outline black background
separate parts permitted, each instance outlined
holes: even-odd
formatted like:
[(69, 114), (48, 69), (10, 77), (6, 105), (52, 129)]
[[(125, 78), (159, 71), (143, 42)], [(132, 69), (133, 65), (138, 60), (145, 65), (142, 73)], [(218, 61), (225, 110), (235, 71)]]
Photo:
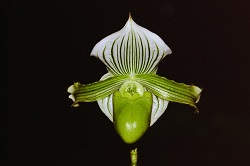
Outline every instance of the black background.
[[(139, 153), (139, 166), (158, 165), (179, 166), (183, 165), (202, 166), (236, 166), (250, 165), (249, 100), (249, 42), (250, 15), (247, 0), (220, 0), (202, 1), (196, 0), (182, 1), (178, 0), (144, 1), (140, 0), (128, 1), (67, 1), (63, 0), (51, 1), (47, 0), (41, 1), (9, 1), (3, 7), (3, 22), (4, 50), (2, 65), (2, 71), (6, 71), (3, 76), (2, 101), (7, 104), (2, 104), (3, 139), (2, 158), (3, 166), (28, 165), (38, 166), (101, 165), (129, 165), (129, 151), (137, 146)], [(67, 89), (73, 82), (90, 83), (98, 80), (107, 72), (104, 64), (96, 58), (89, 56), (94, 45), (104, 37), (121, 29), (127, 21), (129, 12), (131, 12), (133, 20), (140, 25), (159, 35), (168, 45), (172, 49), (173, 53), (165, 58), (159, 65), (158, 74), (174, 80), (188, 84), (194, 84), (203, 88), (201, 99), (198, 105), (200, 111), (199, 115), (194, 114), (191, 107), (171, 102), (165, 113), (147, 132), (137, 143), (130, 145), (123, 143), (113, 128), (112, 124), (100, 110), (96, 102), (90, 103), (81, 103), (79, 108), (71, 107), (72, 102), (68, 98)]]

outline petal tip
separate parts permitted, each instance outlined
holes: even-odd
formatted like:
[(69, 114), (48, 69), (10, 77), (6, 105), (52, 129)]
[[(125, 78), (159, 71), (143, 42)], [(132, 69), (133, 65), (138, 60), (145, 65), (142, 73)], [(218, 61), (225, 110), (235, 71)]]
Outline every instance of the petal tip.
[(79, 107), (79, 104), (78, 103), (74, 103), (70, 106), (75, 107)]
[(75, 98), (72, 94), (68, 96), (70, 97), (69, 98), (74, 102), (75, 102)]
[(196, 86), (193, 86), (193, 89), (196, 94), (197, 94), (196, 97), (197, 95), (195, 103), (198, 103), (199, 102), (202, 90), (202, 89)]
[(129, 12), (129, 20), (132, 20), (131, 12)]
[(67, 90), (68, 93), (74, 93), (75, 89), (75, 86), (73, 85), (71, 85)]

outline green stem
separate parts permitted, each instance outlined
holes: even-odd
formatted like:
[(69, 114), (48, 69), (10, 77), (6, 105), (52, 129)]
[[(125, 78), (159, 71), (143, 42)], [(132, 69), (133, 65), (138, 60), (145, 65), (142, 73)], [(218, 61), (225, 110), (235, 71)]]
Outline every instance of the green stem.
[(137, 159), (138, 153), (137, 152), (137, 148), (133, 149), (135, 150), (131, 150), (130, 154), (131, 160), (131, 166), (137, 166)]

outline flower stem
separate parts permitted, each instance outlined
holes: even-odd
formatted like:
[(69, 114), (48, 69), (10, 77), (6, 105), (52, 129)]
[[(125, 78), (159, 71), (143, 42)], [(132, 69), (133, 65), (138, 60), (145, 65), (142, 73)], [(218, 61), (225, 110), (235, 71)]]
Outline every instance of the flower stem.
[(135, 149), (130, 151), (131, 165), (132, 166), (137, 166), (137, 159), (138, 153), (137, 152), (137, 148), (135, 148)]

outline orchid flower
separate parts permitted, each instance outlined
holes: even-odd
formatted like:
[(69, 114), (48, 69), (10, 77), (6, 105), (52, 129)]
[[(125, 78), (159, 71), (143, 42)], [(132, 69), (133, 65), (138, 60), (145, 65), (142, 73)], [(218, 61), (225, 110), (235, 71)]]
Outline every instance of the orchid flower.
[(199, 101), (201, 90), (199, 87), (192, 85), (186, 85), (182, 83), (178, 83), (156, 74), (159, 62), (167, 55), (172, 53), (171, 50), (158, 35), (136, 24), (129, 14), (129, 19), (125, 25), (121, 30), (106, 37), (96, 44), (92, 50), (91, 55), (96, 57), (102, 61), (106, 66), (108, 71), (99, 81), (89, 84), (74, 83), (67, 89), (70, 94), (69, 98), (73, 100), (72, 106), (77, 107), (80, 102), (90, 102), (97, 101), (99, 106), (102, 111), (114, 124), (114, 128), (123, 140), (127, 143), (133, 143), (140, 139), (150, 126), (154, 124), (167, 108), (169, 101), (187, 104), (195, 108), (196, 112), (199, 112), (195, 104)]

